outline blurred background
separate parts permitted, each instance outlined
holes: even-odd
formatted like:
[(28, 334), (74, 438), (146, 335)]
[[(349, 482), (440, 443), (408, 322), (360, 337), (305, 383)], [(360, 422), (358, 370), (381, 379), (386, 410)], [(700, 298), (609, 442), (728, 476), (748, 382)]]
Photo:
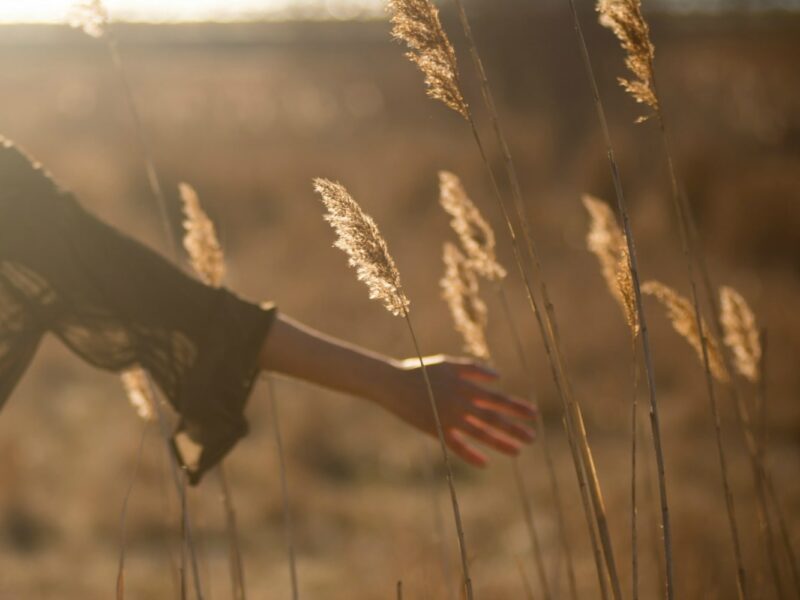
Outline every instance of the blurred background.
[[(437, 200), (437, 170), (455, 171), (499, 233), (503, 261), (512, 259), (469, 128), (458, 116), (425, 97), (421, 76), (392, 39), (381, 2), (316, 1), (164, 2), (108, 1), (126, 72), (158, 167), (167, 187), (176, 231), (181, 220), (176, 185), (191, 182), (219, 229), (229, 260), (229, 285), (248, 299), (272, 299), (287, 313), (329, 333), (398, 357), (413, 353), (403, 325), (369, 299), (333, 243), (310, 179), (319, 176), (341, 180), (382, 228), (407, 286), (424, 351), (458, 354), (461, 346), (439, 294), (441, 245), (452, 236)], [(769, 458), (795, 543), (800, 535), (800, 369), (800, 79), (800, 3), (790, 1), (652, 1), (644, 4), (656, 49), (660, 88), (678, 162), (716, 281), (736, 287), (750, 302), (767, 332)], [(587, 416), (622, 576), (629, 581), (629, 409), (632, 393), (629, 338), (623, 319), (584, 243), (588, 220), (579, 198), (586, 191), (613, 201), (607, 161), (565, 1), (497, 1), (467, 3), (517, 164), (560, 321), (575, 390)], [(120, 544), (120, 511), (134, 472), (142, 427), (115, 376), (93, 370), (49, 339), (0, 417), (0, 599), (103, 599), (113, 595)], [(391, 598), (401, 578), (408, 598), (447, 598), (425, 473), (426, 440), (372, 405), (295, 382), (275, 379), (286, 450), (302, 598)], [(70, 1), (0, 3), (0, 132), (26, 149), (102, 218), (168, 254), (119, 82), (104, 44), (64, 25)], [(676, 548), (677, 598), (729, 598), (735, 595), (733, 562), (702, 370), (692, 350), (673, 332), (658, 304), (648, 302)], [(656, 125), (633, 123), (640, 110), (615, 83), (624, 70), (622, 55), (610, 32), (598, 26), (591, 2), (578, 2), (618, 155), (645, 278), (657, 278), (689, 294)], [(252, 431), (226, 461), (238, 512), (249, 598), (289, 598), (278, 471), (267, 386), (260, 384), (247, 409)], [(457, 479), (478, 598), (524, 598), (522, 572), (538, 590), (522, 514), (515, 498), (509, 461), (496, 456), (491, 468), (480, 472), (458, 465)], [(157, 433), (148, 432), (127, 510), (126, 598), (176, 598), (178, 515)], [(517, 281), (511, 276), (512, 298), (535, 370), (521, 373), (492, 289), (485, 289), (490, 308), (490, 337), (504, 388), (523, 394), (531, 374), (559, 467), (583, 597), (597, 597), (593, 563), (555, 394), (539, 338)], [(189, 495), (207, 599), (230, 598), (225, 527), (218, 482), (211, 476)], [(772, 598), (759, 541), (752, 479), (732, 409), (723, 394), (724, 431), (751, 582)], [(643, 436), (641, 526), (642, 598), (658, 598), (657, 516), (649, 438)], [(552, 578), (564, 569), (540, 449), (534, 446), (521, 459)], [(487, 123), (451, 3), (442, 4), (442, 18), (461, 59), (465, 90), (483, 128)], [(444, 489), (440, 488), (451, 568), (457, 574), (457, 551)]]

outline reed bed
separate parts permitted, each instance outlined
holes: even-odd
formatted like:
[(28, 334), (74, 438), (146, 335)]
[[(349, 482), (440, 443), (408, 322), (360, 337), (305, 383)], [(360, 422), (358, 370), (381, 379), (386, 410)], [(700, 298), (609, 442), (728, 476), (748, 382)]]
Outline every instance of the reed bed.
[[(598, 588), (590, 595), (617, 600), (645, 596), (645, 586), (656, 586), (644, 577), (643, 524), (641, 485), (657, 487), (660, 530), (656, 518), (646, 519), (661, 539), (653, 554), (659, 570), (658, 586), (668, 600), (685, 584), (673, 544), (673, 488), (668, 491), (656, 379), (644, 297), (657, 299), (676, 332), (688, 343), (702, 364), (736, 572), (736, 586), (741, 600), (764, 596), (769, 584), (778, 599), (800, 592), (800, 578), (789, 519), (768, 462), (766, 365), (764, 336), (758, 316), (741, 293), (729, 286), (714, 287), (689, 199), (683, 191), (664, 116), (664, 103), (656, 87), (655, 46), (639, 0), (598, 0), (599, 22), (619, 39), (629, 74), (618, 82), (643, 110), (636, 123), (655, 123), (662, 146), (690, 289), (688, 298), (661, 281), (642, 279), (629, 209), (593, 62), (574, 0), (567, 0), (592, 101), (600, 128), (615, 198), (614, 207), (588, 193), (581, 200), (591, 219), (585, 244), (598, 260), (600, 273), (626, 324), (631, 356), (628, 527), (618, 531), (612, 527), (581, 402), (575, 393), (562, 336), (526, 198), (470, 18), (462, 0), (453, 0), (481, 97), (481, 115), (477, 115), (464, 90), (456, 50), (441, 22), (438, 10), (431, 0), (389, 0), (393, 36), (407, 46), (407, 56), (423, 74), (426, 93), (467, 123), (509, 242), (514, 264), (510, 274), (502, 263), (494, 229), (453, 172), (439, 171), (439, 200), (458, 243), (444, 242), (439, 293), (447, 305), (465, 353), (495, 367), (495, 329), (484, 285), (495, 295), (508, 331), (507, 342), (516, 358), (532, 403), (538, 398), (535, 365), (526, 347), (529, 337), (513, 307), (514, 283), (520, 283), (539, 335), (559, 406), (582, 509)], [(334, 246), (345, 252), (358, 278), (389, 313), (404, 320), (418, 363), (441, 452), (459, 548), (462, 598), (472, 600), (480, 595), (473, 563), (482, 551), (469, 544), (452, 462), (436, 399), (400, 273), (377, 226), (342, 185), (327, 179), (313, 180), (336, 236)], [(569, 496), (559, 485), (558, 458), (542, 421), (537, 431), (545, 468), (541, 476), (552, 503), (552, 514), (544, 512), (526, 485), (527, 474), (516, 457), (511, 459), (512, 483), (533, 560), (534, 579), (518, 555), (519, 591), (527, 598), (587, 597), (577, 564), (585, 558), (569, 532)], [(133, 473), (122, 503), (116, 587), (117, 600), (125, 597), (129, 505), (150, 423), (158, 426), (170, 459), (170, 471), (180, 507), (181, 563), (178, 569), (180, 598), (190, 597), (189, 572), (195, 597), (202, 599), (207, 588), (198, 565), (184, 478), (169, 444), (170, 434), (162, 403), (146, 371), (136, 367), (121, 375), (127, 396), (144, 423)], [(106, 44), (135, 129), (139, 154), (169, 243), (177, 262), (179, 250), (164, 191), (105, 6), (98, 0), (79, 2), (74, 25)], [(743, 493), (734, 486), (732, 457), (726, 443), (720, 389), (735, 411), (755, 489), (761, 564), (769, 571), (770, 582), (752, 580), (745, 547), (749, 539), (736, 511)], [(183, 246), (195, 275), (208, 286), (221, 287), (225, 279), (225, 256), (214, 226), (191, 185), (179, 184), (184, 216)], [(288, 482), (291, 466), (281, 431), (273, 381), (269, 379), (269, 412), (274, 434), (291, 597), (299, 599), (298, 552)], [(231, 599), (246, 600), (244, 560), (230, 484), (222, 464), (217, 471), (227, 532)], [(630, 542), (630, 595), (624, 590), (613, 536), (626, 533)], [(645, 454), (638, 395), (643, 378), (647, 383), (651, 446)], [(404, 579), (386, 578), (398, 599), (416, 595), (406, 573), (395, 572)], [(549, 554), (563, 555), (563, 564), (548, 571)], [(477, 121), (485, 115), (491, 131), (490, 144)], [(546, 521), (553, 520), (553, 541), (542, 535)], [(651, 458), (657, 467), (654, 482), (647, 469)], [(441, 538), (446, 581), (447, 550)], [(357, 581), (348, 596), (359, 597)], [(499, 157), (492, 156), (490, 146), (499, 148)]]
[[(544, 280), (538, 250), (531, 234), (527, 212), (509, 147), (502, 130), (487, 76), (473, 37), (470, 24), (460, 0), (456, 0), (457, 10), (481, 87), (481, 93), (503, 156), (505, 172), (512, 189), (512, 202), (518, 223), (514, 225), (511, 214), (504, 199), (471, 110), (462, 95), (455, 53), (449, 40), (440, 23), (437, 10), (429, 0), (393, 0), (389, 3), (392, 19), (394, 36), (407, 44), (410, 49), (409, 56), (424, 74), (429, 96), (441, 101), (467, 121), (492, 185), (495, 200), (505, 221), (520, 277), (524, 284), (530, 308), (536, 320), (566, 418), (565, 425), (573, 455), (573, 461), (587, 519), (596, 523), (604, 557), (616, 599), (622, 597), (601, 490), (580, 407), (573, 397), (567, 376), (552, 303)], [(518, 226), (521, 230), (531, 268), (526, 267), (518, 239)], [(542, 311), (530, 280), (538, 280)], [(598, 569), (598, 577), (602, 583), (604, 576)], [(594, 525), (587, 523), (591, 534)]]

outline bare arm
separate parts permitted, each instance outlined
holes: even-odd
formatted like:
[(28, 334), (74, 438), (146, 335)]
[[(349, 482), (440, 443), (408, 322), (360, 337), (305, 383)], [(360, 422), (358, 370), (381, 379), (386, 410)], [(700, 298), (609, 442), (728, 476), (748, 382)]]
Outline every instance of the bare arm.
[[(398, 361), (325, 335), (279, 314), (261, 350), (260, 363), (263, 369), (280, 373), (374, 402), (418, 429), (435, 436), (435, 428), (418, 359)], [(523, 401), (493, 390), (483, 385), (497, 380), (497, 373), (467, 360), (435, 356), (425, 358), (448, 446), (458, 455), (474, 466), (484, 466), (487, 458), (467, 441), (467, 436), (506, 454), (517, 454), (522, 444), (532, 441), (534, 436), (530, 423), (536, 416), (535, 407)]]

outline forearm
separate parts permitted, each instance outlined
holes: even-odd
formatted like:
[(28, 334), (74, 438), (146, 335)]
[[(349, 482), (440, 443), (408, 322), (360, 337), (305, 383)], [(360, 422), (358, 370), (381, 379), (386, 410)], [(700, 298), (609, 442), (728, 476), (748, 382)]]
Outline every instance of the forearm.
[(370, 399), (375, 400), (384, 386), (391, 385), (400, 370), (397, 361), (326, 335), (279, 314), (273, 324), (261, 350), (260, 364), (264, 370), (280, 373), (331, 389)]

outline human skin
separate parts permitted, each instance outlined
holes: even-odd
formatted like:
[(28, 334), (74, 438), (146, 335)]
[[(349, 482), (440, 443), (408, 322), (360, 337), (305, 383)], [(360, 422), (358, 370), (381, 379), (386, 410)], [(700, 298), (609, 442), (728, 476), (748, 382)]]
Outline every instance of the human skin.
[[(321, 333), (279, 313), (264, 342), (258, 359), (262, 369), (299, 379), (375, 403), (413, 427), (433, 436), (438, 435), (418, 358), (396, 360)], [(533, 424), (538, 412), (533, 404), (488, 387), (499, 378), (493, 370), (466, 359), (437, 355), (424, 358), (434, 394), (446, 442), (451, 451), (471, 465), (482, 467), (487, 463), (487, 456), (475, 445), (476, 441), (507, 455), (516, 455), (524, 444), (532, 442), (535, 435)]]

